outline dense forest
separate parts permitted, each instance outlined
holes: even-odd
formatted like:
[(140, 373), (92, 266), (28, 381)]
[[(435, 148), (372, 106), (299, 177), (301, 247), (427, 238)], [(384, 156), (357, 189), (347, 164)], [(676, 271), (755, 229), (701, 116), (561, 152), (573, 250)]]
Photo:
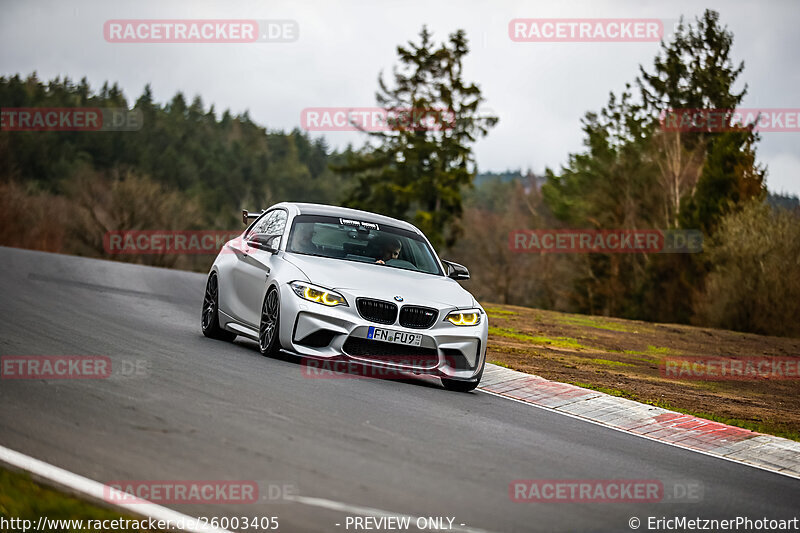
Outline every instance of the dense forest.
[(42, 82), (35, 73), (23, 79), (18, 76), (0, 78), (0, 101), (4, 107), (65, 107), (132, 108), (143, 112), (143, 125), (139, 131), (82, 132), (18, 132), (4, 134), (0, 148), (0, 176), (6, 181), (23, 182), (39, 190), (59, 194), (66, 193), (70, 184), (88, 172), (98, 173), (108, 178), (130, 175), (148, 179), (170, 189), (183, 191), (198, 204), (205, 219), (194, 222), (203, 225), (227, 216), (230, 222), (236, 221), (235, 210), (244, 203), (253, 202), (261, 205), (283, 199), (298, 199), (337, 202), (342, 186), (339, 178), (329, 170), (328, 165), (334, 159), (322, 138), (312, 139), (298, 129), (290, 133), (272, 132), (252, 122), (247, 114), (232, 116), (227, 110), (217, 114), (213, 105), (206, 109), (200, 96), (195, 96), (190, 104), (180, 92), (164, 105), (153, 102), (150, 86), (133, 102), (129, 102), (118, 86), (105, 84), (99, 91), (92, 91), (85, 78), (77, 84), (67, 78)]
[[(134, 102), (129, 102), (117, 85), (106, 85), (94, 92), (84, 79), (77, 84), (69, 79), (39, 80), (35, 74), (0, 78), (0, 101), (4, 107), (93, 108), (129, 108), (141, 111), (143, 119), (140, 130), (83, 132), (57, 131), (0, 132), (0, 185), (2, 189), (2, 244), (103, 257), (102, 235), (114, 230), (163, 229), (233, 229), (241, 227), (241, 208), (260, 209), (282, 200), (340, 203), (347, 179), (332, 172), (328, 166), (340, 157), (328, 149), (323, 138), (313, 139), (299, 129), (289, 133), (269, 131), (251, 121), (246, 114), (236, 116), (204, 106), (199, 95), (189, 104), (180, 92), (164, 105), (153, 101), (149, 85)], [(120, 256), (116, 259), (202, 270), (211, 263), (208, 257), (146, 256)]]

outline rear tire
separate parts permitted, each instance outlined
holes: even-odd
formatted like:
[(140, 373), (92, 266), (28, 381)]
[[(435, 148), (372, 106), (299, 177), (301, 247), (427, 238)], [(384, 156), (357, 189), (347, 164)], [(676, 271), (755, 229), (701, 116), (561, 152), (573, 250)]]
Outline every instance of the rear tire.
[(274, 286), (269, 288), (263, 302), (259, 330), (259, 349), (262, 355), (269, 356), (277, 356), (281, 347), (279, 340), (279, 324), (280, 306), (277, 289)]
[(202, 314), (201, 317), (201, 326), (203, 334), (207, 337), (218, 340), (229, 341), (233, 341), (237, 335), (221, 328), (219, 324), (219, 317), (218, 313), (219, 307), (219, 289), (217, 275), (216, 273), (211, 273), (207, 281)]

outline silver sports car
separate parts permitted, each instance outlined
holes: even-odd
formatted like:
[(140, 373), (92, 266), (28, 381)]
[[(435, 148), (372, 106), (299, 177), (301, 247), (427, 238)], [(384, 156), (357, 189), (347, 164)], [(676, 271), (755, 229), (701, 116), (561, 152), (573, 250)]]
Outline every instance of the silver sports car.
[(438, 376), (447, 390), (470, 391), (478, 385), (484, 369), (488, 326), (485, 310), (457, 281), (470, 278), (465, 267), (438, 258), (423, 233), (410, 223), (363, 211), (315, 204), (280, 203), (257, 215), (243, 211), (244, 223), (252, 221), (241, 236), (226, 243), (213, 264), (208, 277), (202, 315), (202, 331), (207, 337), (231, 341), (238, 335), (258, 341), (261, 354), (271, 355), (283, 350), (306, 357), (306, 361), (326, 360), (364, 368)]

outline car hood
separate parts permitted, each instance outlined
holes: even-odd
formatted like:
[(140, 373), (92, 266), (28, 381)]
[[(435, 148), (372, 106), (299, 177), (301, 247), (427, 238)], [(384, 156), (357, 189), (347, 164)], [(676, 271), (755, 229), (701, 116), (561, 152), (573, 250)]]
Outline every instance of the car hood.
[(326, 288), (347, 292), (354, 295), (392, 301), (396, 295), (402, 297), (405, 304), (448, 306), (463, 308), (476, 306), (474, 298), (454, 280), (447, 277), (416, 272), (380, 265), (305, 255), (286, 253), (285, 259), (303, 272), (310, 282)]

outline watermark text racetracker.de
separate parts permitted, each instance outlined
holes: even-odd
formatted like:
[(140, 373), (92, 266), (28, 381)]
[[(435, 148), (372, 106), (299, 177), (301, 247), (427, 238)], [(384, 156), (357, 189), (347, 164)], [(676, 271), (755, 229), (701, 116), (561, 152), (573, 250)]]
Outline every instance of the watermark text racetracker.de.
[(614, 18), (520, 18), (511, 20), (508, 25), (508, 35), (511, 40), (517, 42), (545, 42), (549, 43), (564, 42), (659, 42), (664, 36), (664, 22), (659, 19)]
[[(380, 355), (380, 361), (363, 362), (348, 360), (326, 360), (310, 358), (304, 358), (300, 364), (303, 377), (309, 379), (353, 379), (357, 378), (368, 379), (406, 380), (414, 379), (410, 372), (421, 374), (429, 373), (436, 369), (440, 362), (438, 356), (421, 354), (417, 356), (401, 355)], [(443, 361), (446, 366), (458, 368), (459, 360), (449, 357), (444, 357)]]
[(181, 43), (192, 44), (215, 43), (284, 43), (297, 41), (299, 37), (299, 24), (294, 20), (285, 19), (265, 20), (241, 19), (117, 19), (106, 21), (103, 27), (103, 36), (108, 43)]
[(375, 132), (402, 131), (450, 131), (456, 126), (456, 115), (452, 110), (437, 107), (415, 108), (350, 107), (313, 107), (302, 109), (301, 114), (301, 127), (307, 131), (328, 131), (333, 132), (352, 131)]
[(143, 113), (139, 109), (115, 108), (96, 108), (84, 107), (50, 108), (28, 107), (18, 108), (2, 107), (0, 111), (0, 131), (20, 132), (27, 131), (47, 131), (51, 132), (62, 131), (90, 132), (101, 131), (140, 131), (143, 125)]
[(105, 252), (109, 254), (155, 254), (159, 255), (180, 254), (215, 254), (223, 250), (226, 243), (241, 237), (241, 231), (209, 230), (113, 230), (105, 233), (103, 243)]
[(173, 504), (183, 503), (198, 504), (251, 504), (259, 501), (259, 486), (255, 481), (247, 480), (199, 480), (195, 481), (175, 480), (117, 480), (107, 483), (104, 489), (104, 500), (113, 503), (129, 503), (133, 504), (146, 503)]
[(295, 484), (286, 482), (246, 480), (113, 480), (105, 484), (103, 498), (106, 502), (118, 504), (255, 504), (260, 502), (277, 503), (289, 503), (299, 494), (299, 490)]
[(700, 481), (694, 480), (626, 479), (518, 479), (509, 483), (509, 498), (516, 503), (685, 503), (696, 503), (702, 501), (704, 494), (704, 486)]
[(113, 377), (144, 377), (150, 374), (150, 363), (143, 359), (122, 359), (112, 360), (110, 356), (87, 355), (56, 355), (52, 356), (36, 355), (7, 355), (0, 357), (0, 378), (4, 380), (11, 380), (32, 379), (37, 380), (48, 379), (105, 379)]
[(800, 380), (800, 356), (794, 357), (707, 357), (675, 356), (665, 358), (660, 364), (660, 373), (665, 378), (683, 380), (723, 381), (789, 380)]
[(698, 230), (620, 229), (599, 230), (595, 229), (520, 229), (509, 232), (509, 249), (514, 252), (526, 253), (700, 253), (703, 248), (703, 234)]
[(696, 132), (715, 133), (741, 130), (749, 127), (758, 132), (800, 132), (800, 108), (774, 108), (696, 109), (672, 109), (662, 112), (659, 116), (659, 120), (662, 130), (672, 132)]

